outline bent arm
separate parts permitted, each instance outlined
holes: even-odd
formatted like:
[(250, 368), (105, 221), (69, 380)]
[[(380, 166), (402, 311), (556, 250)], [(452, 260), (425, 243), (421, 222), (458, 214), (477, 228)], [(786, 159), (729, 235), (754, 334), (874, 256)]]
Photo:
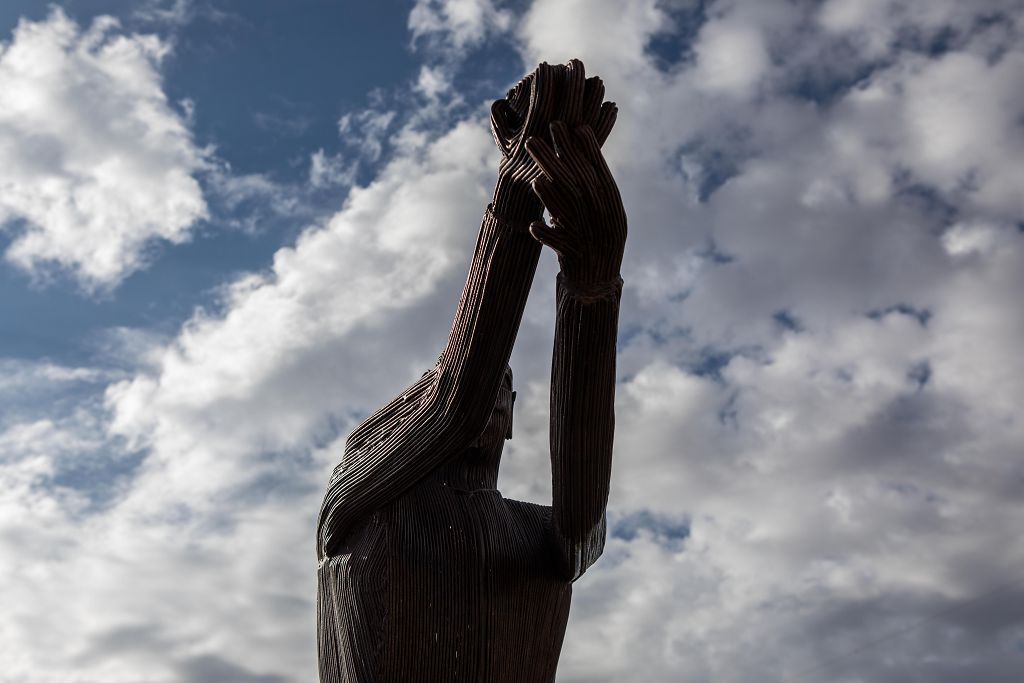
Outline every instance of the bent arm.
[(447, 344), (436, 367), (360, 425), (347, 440), (344, 458), (332, 475), (321, 509), (318, 527), (318, 557), (331, 556), (353, 524), (364, 516), (397, 498), (445, 461), (465, 449), (485, 427), (510, 356), (542, 247), (527, 232), (528, 221), (515, 226), (487, 210), (482, 222), (470, 270)]
[(550, 434), (553, 490), (552, 527), (563, 576), (569, 580), (576, 580), (602, 554), (606, 533), (606, 510), (610, 482), (614, 426), (615, 360), (621, 279), (578, 288), (559, 274), (557, 286), (557, 310), (551, 384), (551, 423)]
[(613, 440), (616, 341), (622, 281), (619, 274), (628, 225), (618, 189), (601, 153), (599, 142), (590, 126), (579, 126), (573, 131), (559, 121), (550, 124), (554, 148), (541, 139), (531, 139), (526, 146), (545, 175), (534, 182), (534, 189), (551, 214), (551, 226), (538, 222), (530, 228), (535, 237), (557, 251), (561, 268), (558, 280), (556, 325), (551, 387), (551, 451), (553, 490), (552, 528), (563, 576), (568, 580), (576, 580), (602, 554), (606, 532), (605, 514), (609, 491)]

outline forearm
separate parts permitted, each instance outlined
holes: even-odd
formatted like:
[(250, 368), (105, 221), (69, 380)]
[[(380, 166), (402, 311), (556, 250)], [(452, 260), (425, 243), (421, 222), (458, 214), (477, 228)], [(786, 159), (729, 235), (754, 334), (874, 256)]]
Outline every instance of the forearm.
[(527, 231), (529, 222), (521, 217), (508, 219), (488, 209), (483, 219), (470, 270), (461, 296), (447, 344), (439, 362), (438, 373), (439, 392), (465, 420), (482, 429), (490, 412), (516, 337), (542, 247)]
[(558, 283), (556, 324), (551, 387), (551, 445), (553, 496), (553, 530), (566, 577), (576, 579), (596, 560), (603, 550), (605, 534), (605, 513), (609, 491), (614, 430), (615, 361), (621, 279), (577, 289), (560, 275)]

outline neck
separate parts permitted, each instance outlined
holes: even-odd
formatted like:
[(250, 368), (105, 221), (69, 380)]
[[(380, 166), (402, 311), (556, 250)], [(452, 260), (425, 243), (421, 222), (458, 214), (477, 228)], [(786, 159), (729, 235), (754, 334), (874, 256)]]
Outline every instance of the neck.
[(504, 441), (500, 441), (496, 444), (482, 447), (470, 447), (466, 449), (457, 457), (438, 468), (431, 478), (439, 484), (462, 490), (495, 489), (497, 485), (498, 470)]

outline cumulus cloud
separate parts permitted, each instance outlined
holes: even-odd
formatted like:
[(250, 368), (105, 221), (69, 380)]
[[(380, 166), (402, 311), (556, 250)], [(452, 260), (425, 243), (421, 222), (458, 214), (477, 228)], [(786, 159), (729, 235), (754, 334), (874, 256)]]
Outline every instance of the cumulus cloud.
[[(123, 452), (145, 454), (130, 470), (131, 485), (118, 489), (103, 509), (83, 518), (82, 505), (61, 499), (60, 490), (75, 494), (75, 486), (56, 489), (40, 485), (60, 477), (63, 459), (43, 445), (20, 458), (12, 477), (11, 507), (45, 504), (52, 512), (54, 529), (78, 528), (93, 543), (86, 548), (69, 535), (35, 540), (43, 549), (63, 545), (77, 553), (76, 575), (91, 588), (82, 593), (70, 585), (53, 593), (54, 604), (64, 602), (62, 636), (79, 655), (77, 665), (115, 680), (133, 680), (123, 661), (136, 662), (164, 680), (188, 679), (195, 656), (219, 670), (244, 665), (251, 675), (309, 678), (313, 668), (311, 547), (308, 542), (321, 486), (339, 452), (335, 441), (373, 403), (431, 365), (443, 342), (487, 195), (494, 153), (484, 117), (461, 123), (436, 140), (408, 133), (404, 153), (391, 159), (371, 184), (353, 189), (343, 209), (326, 223), (309, 228), (294, 245), (278, 251), (270, 271), (241, 279), (225, 290), (221, 313), (198, 313), (173, 343), (144, 352), (149, 370), (107, 385), (104, 404), (91, 406), (97, 420), (108, 427), (103, 437)], [(4, 639), (36, 653), (11, 670), (25, 677), (41, 653), (29, 629), (11, 629)], [(28, 433), (45, 433), (51, 425), (27, 418), (7, 440), (25, 445)], [(39, 592), (35, 577), (27, 575), (7, 587), (27, 595)], [(190, 576), (198, 590), (172, 598), (182, 588), (174, 576)], [(260, 575), (270, 577), (263, 588), (240, 592), (230, 585), (250, 585)], [(408, 310), (422, 320), (415, 339), (406, 330)], [(64, 678), (63, 661), (37, 671)], [(137, 592), (129, 599), (113, 597), (127, 583)], [(378, 353), (390, 353), (399, 363), (381, 367)], [(265, 639), (264, 656), (252, 654), (253, 640)], [(19, 616), (38, 603), (26, 597), (19, 602)], [(275, 649), (288, 641), (292, 655), (281, 659)], [(37, 556), (37, 571), (58, 570)], [(112, 651), (124, 658), (115, 667), (107, 659)]]
[(180, 243), (189, 239), (191, 226), (206, 216), (206, 204), (194, 174), (205, 166), (204, 152), (196, 147), (180, 114), (169, 105), (161, 87), (159, 66), (170, 48), (155, 35), (123, 35), (113, 19), (101, 16), (85, 31), (56, 8), (43, 22), (21, 21), (10, 42), (0, 46), (0, 206), (0, 223), (15, 236), (5, 253), (7, 261), (37, 276), (54, 266), (70, 271), (87, 290), (112, 287), (145, 263), (148, 249), (160, 242)]
[[(461, 264), (452, 253), (468, 249), (471, 229), (486, 202), (482, 180), (487, 171), (491, 144), (483, 125), (464, 123), (412, 155), (395, 158), (370, 186), (352, 189), (344, 209), (323, 226), (308, 229), (293, 246), (278, 251), (271, 272), (238, 280), (227, 292), (223, 305), (228, 314), (196, 317), (162, 359), (159, 374), (112, 387), (108, 396), (117, 412), (116, 429), (135, 439), (161, 442), (163, 432), (174, 441), (206, 424), (202, 438), (234, 443), (240, 454), (258, 448), (287, 449), (303, 445), (329, 413), (348, 415), (364, 408), (353, 387), (362, 384), (353, 336), (391, 320), (390, 311), (406, 309), (432, 295), (442, 281), (454, 286)], [(255, 418), (267, 427), (265, 431), (250, 429)], [(320, 363), (329, 357), (333, 372), (325, 372)], [(434, 350), (424, 349), (417, 355), (426, 360)]]
[[(1024, 590), (1019, 583), (1022, 470), (1020, 463), (1024, 320), (1017, 298), (1024, 289), (1024, 208), (1011, 188), (1019, 184), (1021, 39), (999, 3), (910, 2), (747, 3), (637, 2), (535, 0), (520, 17), (508, 17), (526, 65), (581, 56), (622, 110), (606, 150), (631, 217), (620, 340), (616, 459), (607, 554), (577, 585), (559, 676), (563, 681), (679, 680), (1014, 681), (1024, 638)], [(350, 425), (433, 362), (451, 318), (495, 160), (483, 111), (449, 125), (439, 136), (379, 107), (339, 123), (357, 153), (384, 162), (374, 180), (353, 188), (342, 210), (278, 251), (267, 270), (242, 277), (224, 290), (218, 308), (198, 312), (174, 340), (152, 342), (130, 377), (88, 369), (0, 366), (9, 387), (74, 382), (98, 388), (78, 412), (23, 414), (3, 426), (2, 502), (11, 521), (0, 585), (12, 616), (0, 628), (18, 680), (89, 677), (131, 681), (131, 667), (145, 667), (157, 679), (304, 680), (313, 675), (312, 527), (321, 487)], [(500, 483), (506, 495), (543, 502), (548, 495), (546, 367), (551, 344), (553, 260), (545, 258), (513, 357), (520, 399)], [(503, 11), (489, 4), (419, 2), (409, 20), (413, 36), (437, 35), (465, 48)], [(98, 508), (66, 470), (75, 437), (122, 463), (123, 484)], [(68, 642), (75, 659), (54, 659), (34, 635), (38, 624)], [(427, 99), (449, 83), (426, 67), (414, 86)], [(326, 183), (333, 158), (309, 162)], [(56, 580), (73, 561), (75, 584)]]
[[(1021, 593), (1011, 570), (1020, 555), (1004, 545), (1020, 509), (984, 503), (1019, 487), (1021, 470), (1014, 457), (1024, 440), (1009, 407), (1024, 398), (1011, 380), (1019, 361), (1009, 348), (1022, 333), (1017, 296), (1023, 208), (1005, 189), (1019, 183), (1013, 162), (1022, 141), (1016, 62), (1021, 52), (1013, 20), (978, 21), (995, 9), (934, 2), (918, 16), (909, 3), (835, 3), (813, 10), (788, 3), (717, 3), (694, 32), (689, 66), (664, 66), (647, 48), (689, 16), (687, 7), (635, 2), (625, 18), (617, 4), (533, 2), (524, 22), (524, 61), (577, 54), (607, 82), (623, 113), (607, 148), (624, 190), (632, 230), (624, 276), (634, 296), (624, 307), (614, 507), (621, 511), (647, 510), (685, 521), (690, 534), (681, 546), (656, 542), (663, 523), (652, 517), (645, 533), (610, 545), (614, 558), (581, 581), (565, 648), (564, 680), (678, 679), (753, 680), (945, 680), (965, 667), (996, 680), (1010, 680), (1022, 621), (1012, 614), (993, 618), (981, 663), (974, 613), (992, 611), (991, 590), (1018, 605)], [(877, 644), (877, 634), (912, 632), (884, 650), (885, 661), (852, 654)], [(527, 411), (516, 427), (543, 436), (543, 415)], [(943, 634), (957, 644), (934, 661)], [(818, 20), (828, 32), (807, 31)]]
[(493, 0), (417, 0), (409, 15), (408, 24), (414, 45), (420, 39), (428, 40), (432, 47), (452, 51), (456, 54), (478, 45), (490, 35), (507, 31), (511, 25), (514, 15), (507, 9), (500, 9)]
[(701, 31), (699, 40), (695, 48), (697, 55), (697, 67), (694, 85), (713, 92), (734, 92), (741, 95), (748, 95), (769, 66), (769, 58), (761, 31), (754, 25), (734, 24), (728, 21), (714, 21)]

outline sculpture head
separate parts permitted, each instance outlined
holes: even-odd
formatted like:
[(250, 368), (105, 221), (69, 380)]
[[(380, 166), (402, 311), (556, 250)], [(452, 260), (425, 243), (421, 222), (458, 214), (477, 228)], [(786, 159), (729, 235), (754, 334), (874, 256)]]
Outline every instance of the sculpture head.
[(474, 447), (485, 448), (490, 448), (501, 444), (502, 440), (512, 439), (513, 409), (516, 393), (513, 389), (513, 379), (511, 367), (506, 366), (505, 373), (486, 427), (473, 443)]

